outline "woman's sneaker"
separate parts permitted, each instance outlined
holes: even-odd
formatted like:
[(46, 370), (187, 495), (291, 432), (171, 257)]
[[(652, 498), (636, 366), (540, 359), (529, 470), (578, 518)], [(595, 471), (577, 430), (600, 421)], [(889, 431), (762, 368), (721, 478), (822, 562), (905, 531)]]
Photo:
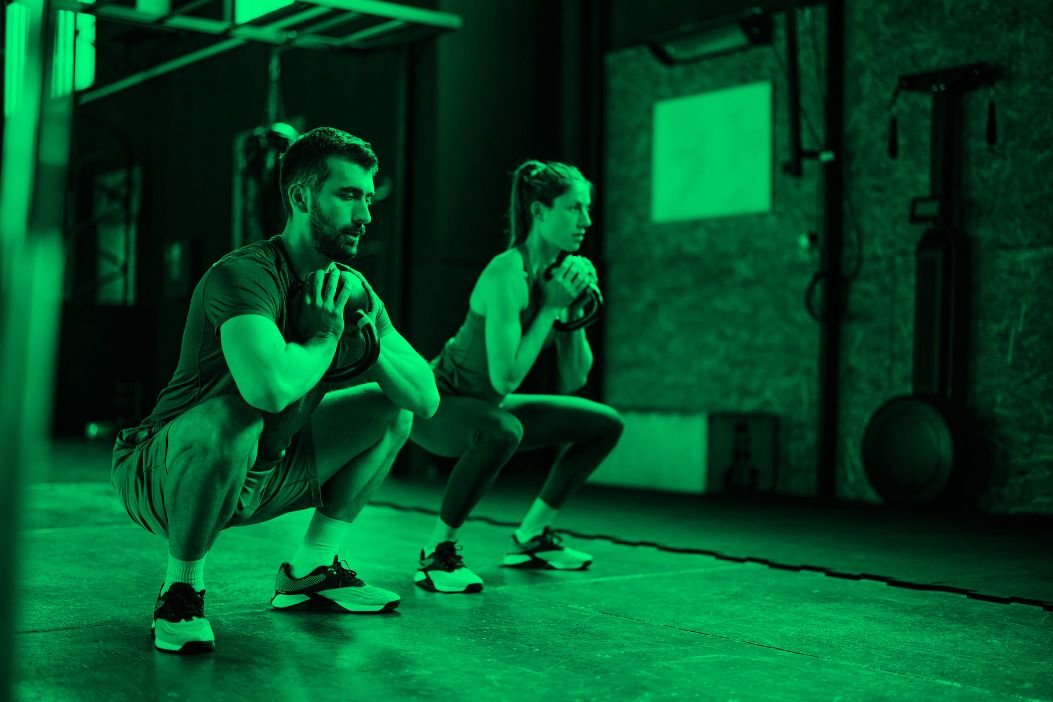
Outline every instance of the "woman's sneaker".
[(417, 585), (429, 591), (441, 593), (475, 593), (483, 590), (483, 580), (463, 564), (463, 560), (457, 551), (461, 550), (453, 540), (438, 543), (433, 553), (425, 555), (423, 548), (420, 553), (420, 569), (415, 573), (414, 580)]
[(211, 652), (215, 647), (214, 633), (209, 622), (204, 616), (204, 590), (196, 591), (188, 583), (176, 582), (165, 592), (159, 595), (155, 606), (154, 619), (151, 630), (155, 648), (160, 651), (181, 654)]
[(270, 602), (275, 608), (294, 611), (315, 611), (365, 613), (388, 612), (398, 608), (400, 597), (395, 593), (365, 584), (346, 564), (335, 557), (332, 565), (319, 566), (302, 578), (292, 577), (290, 563), (282, 563), (276, 576), (275, 594)]
[(530, 569), (581, 570), (588, 567), (593, 559), (592, 555), (560, 545), (563, 538), (549, 527), (545, 527), (542, 533), (524, 542), (520, 542), (516, 535), (512, 535), (513, 547), (504, 557), (502, 565), (508, 567)]

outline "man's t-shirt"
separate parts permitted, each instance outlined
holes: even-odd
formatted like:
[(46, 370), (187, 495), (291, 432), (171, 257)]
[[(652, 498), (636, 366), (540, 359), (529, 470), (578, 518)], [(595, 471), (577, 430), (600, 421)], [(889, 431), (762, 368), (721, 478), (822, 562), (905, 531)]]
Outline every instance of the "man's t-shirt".
[[(183, 335), (178, 365), (169, 383), (161, 392), (153, 411), (139, 426), (149, 434), (180, 416), (191, 408), (211, 398), (239, 393), (222, 352), (219, 328), (232, 317), (248, 314), (262, 315), (272, 320), (287, 341), (295, 341), (292, 323), (286, 306), (291, 293), (303, 285), (293, 269), (281, 236), (275, 236), (267, 240), (251, 243), (224, 256), (204, 274), (193, 292)], [(259, 444), (257, 465), (276, 462), (289, 445), (293, 435), (305, 425), (327, 389), (323, 380), (306, 395), (278, 414), (263, 412), (264, 427)], [(383, 337), (393, 329), (384, 305), (358, 271), (352, 271), (361, 278), (371, 296), (378, 339)]]

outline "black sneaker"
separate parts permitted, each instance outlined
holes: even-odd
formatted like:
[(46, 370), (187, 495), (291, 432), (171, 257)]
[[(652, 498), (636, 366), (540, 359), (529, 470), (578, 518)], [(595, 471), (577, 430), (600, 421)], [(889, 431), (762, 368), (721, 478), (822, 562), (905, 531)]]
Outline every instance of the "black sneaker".
[(210, 624), (204, 615), (204, 590), (196, 591), (187, 583), (176, 582), (163, 594), (159, 594), (155, 607), (154, 616), (151, 632), (155, 648), (160, 651), (180, 654), (211, 652), (215, 647), (214, 634)]
[(454, 541), (446, 541), (438, 544), (432, 554), (425, 554), (423, 549), (420, 553), (420, 567), (414, 577), (415, 583), (424, 589), (440, 593), (475, 593), (483, 590), (483, 582), (481, 578), (465, 566), (462, 558), (458, 552), (460, 549)]
[(281, 563), (276, 579), (275, 593), (270, 603), (277, 609), (297, 611), (330, 611), (359, 613), (390, 612), (398, 607), (401, 598), (395, 593), (365, 584), (346, 563), (334, 558), (333, 565), (319, 566), (302, 578), (293, 578), (289, 563)]

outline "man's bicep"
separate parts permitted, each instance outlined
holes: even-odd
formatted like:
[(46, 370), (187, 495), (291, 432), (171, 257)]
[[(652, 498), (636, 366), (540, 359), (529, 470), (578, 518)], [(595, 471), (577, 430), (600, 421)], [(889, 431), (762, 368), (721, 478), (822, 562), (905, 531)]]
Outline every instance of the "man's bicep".
[(246, 402), (255, 407), (266, 410), (274, 393), (274, 382), (278, 375), (277, 371), (286, 343), (274, 321), (263, 315), (249, 314), (231, 317), (220, 328), (220, 339), (222, 352), (235, 383)]
[(207, 272), (202, 289), (202, 304), (205, 317), (216, 332), (228, 321), (236, 316), (249, 315), (260, 315), (273, 320), (278, 318), (281, 298), (276, 281), (269, 271), (262, 269), (251, 261), (243, 258), (217, 264)]

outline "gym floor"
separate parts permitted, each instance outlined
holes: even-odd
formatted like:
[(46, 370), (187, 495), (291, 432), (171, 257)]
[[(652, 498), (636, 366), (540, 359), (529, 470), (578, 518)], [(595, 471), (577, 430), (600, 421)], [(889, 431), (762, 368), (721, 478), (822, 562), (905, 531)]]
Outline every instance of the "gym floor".
[(679, 699), (748, 700), (838, 699), (1053, 700), (1053, 563), (1045, 521), (918, 516), (863, 506), (649, 495), (587, 485), (557, 522), (571, 544), (596, 556), (586, 572), (522, 572), (496, 567), (513, 526), (537, 491), (537, 475), (503, 475), (462, 532), (465, 561), (486, 580), (486, 591), (473, 596), (426, 593), (412, 585), (417, 550), (431, 526), (442, 489), (439, 480), (391, 477), (355, 523), (344, 557), (365, 581), (401, 593), (399, 611), (384, 615), (295, 614), (273, 611), (268, 604), (278, 563), (291, 555), (308, 521), (308, 512), (287, 515), (268, 523), (224, 532), (208, 558), (206, 610), (217, 635), (215, 654), (181, 657), (154, 652), (148, 635), (153, 602), (164, 575), (166, 543), (133, 525), (114, 498), (108, 480), (109, 447), (102, 443), (56, 443), (42, 481), (28, 486), (22, 520), (16, 700), (315, 700), (319, 699), (626, 700)]

